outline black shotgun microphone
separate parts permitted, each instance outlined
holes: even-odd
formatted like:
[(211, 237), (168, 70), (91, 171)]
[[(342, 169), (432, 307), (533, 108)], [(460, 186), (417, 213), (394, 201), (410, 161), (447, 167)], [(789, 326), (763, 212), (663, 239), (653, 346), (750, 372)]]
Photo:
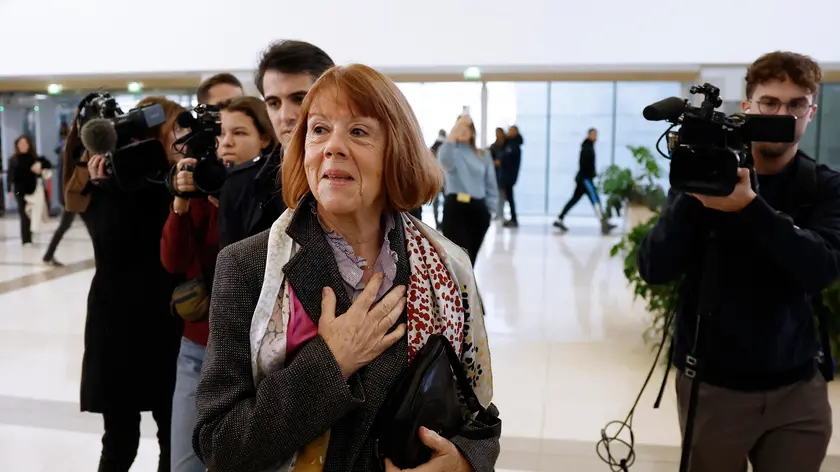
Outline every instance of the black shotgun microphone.
[(644, 108), (643, 113), (643, 117), (649, 121), (675, 121), (683, 114), (688, 107), (687, 100), (677, 97), (670, 97), (652, 104)]
[(115, 152), (118, 140), (118, 135), (112, 121), (105, 119), (96, 118), (91, 120), (81, 128), (80, 135), (83, 146), (92, 154), (112, 154)]

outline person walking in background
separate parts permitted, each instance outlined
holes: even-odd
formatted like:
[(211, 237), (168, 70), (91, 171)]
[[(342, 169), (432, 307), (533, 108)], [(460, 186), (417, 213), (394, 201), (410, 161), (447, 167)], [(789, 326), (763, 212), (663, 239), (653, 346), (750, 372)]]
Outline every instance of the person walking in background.
[(579, 170), (575, 178), (576, 186), (573, 194), (571, 198), (564, 207), (558, 218), (553, 224), (557, 228), (564, 232), (568, 231), (568, 227), (564, 223), (564, 218), (583, 196), (587, 195), (591, 202), (597, 218), (599, 219), (601, 226), (602, 234), (607, 234), (616, 226), (609, 223), (601, 207), (600, 199), (593, 182), (596, 175), (596, 160), (594, 145), (597, 139), (597, 129), (591, 128), (588, 132), (587, 138), (582, 143), (579, 161)]
[[(510, 228), (514, 228), (518, 227), (517, 213), (516, 212), (513, 189), (517, 182), (521, 164), (521, 147), (524, 141), (516, 125), (510, 127), (506, 135), (504, 157), (501, 162), (501, 185), (504, 191), (502, 199), (506, 200), (510, 209), (511, 219), (504, 222), (504, 227)], [(503, 207), (503, 202), (499, 207)]]
[[(440, 146), (446, 141), (447, 135), (446, 130), (440, 129), (435, 142), (430, 148), (433, 154), (437, 157)], [(433, 201), (433, 210), (436, 227), (439, 231), (441, 228), (441, 220), (439, 216), (440, 198), (443, 194), (443, 190), (442, 188), (440, 194), (437, 195)]]
[(447, 138), (438, 151), (438, 156), (445, 173), (445, 195), (442, 226), (442, 233), (453, 242), (466, 250), (474, 267), (478, 254), (491, 220), (491, 213), (495, 211), (499, 196), (494, 163), (490, 153), (477, 149), (475, 144), (476, 134), (474, 123), (468, 115), (461, 115)]
[[(61, 240), (74, 221), (76, 214), (67, 210), (65, 206), (63, 179), (63, 155), (65, 151), (65, 146), (70, 130), (66, 122), (62, 121), (59, 134), (59, 143), (55, 150), (58, 155), (57, 166), (57, 174), (58, 176), (56, 189), (61, 207), (61, 217), (58, 225), (52, 237), (46, 252), (43, 257), (43, 262), (48, 265), (55, 267), (63, 267), (62, 263), (55, 259), (54, 255)], [(83, 149), (78, 148), (70, 151), (78, 154), (75, 158), (80, 157)]]
[(495, 130), (495, 141), (490, 146), (489, 150), (493, 158), (496, 175), (497, 184), (499, 191), (499, 198), (497, 207), (496, 218), (499, 219), (504, 219), (504, 204), (505, 200), (504, 185), (502, 178), (502, 163), (506, 149), (505, 143), (507, 139), (504, 128), (498, 127)]
[[(39, 181), (44, 170), (51, 168), (51, 162), (38, 155), (29, 137), (23, 134), (15, 140), (15, 153), (11, 158), (9, 164), (9, 194), (14, 196), (16, 200), (20, 217), (21, 239), (24, 246), (32, 245), (32, 219), (27, 211), (27, 205), (30, 204), (30, 213), (35, 209), (33, 203), (37, 203), (36, 199), (44, 200), (43, 194), (38, 191), (43, 192), (43, 186)], [(37, 213), (34, 218), (42, 218)]]

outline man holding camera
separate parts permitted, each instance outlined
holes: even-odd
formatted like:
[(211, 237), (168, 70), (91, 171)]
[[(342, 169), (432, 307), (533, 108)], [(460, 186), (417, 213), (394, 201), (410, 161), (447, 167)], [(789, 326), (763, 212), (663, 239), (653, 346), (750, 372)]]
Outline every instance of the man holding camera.
[[(282, 146), (288, 141), (298, 120), (303, 99), (316, 80), (328, 69), (334, 66), (332, 59), (318, 47), (302, 41), (284, 40), (272, 44), (262, 55), (255, 79), (257, 87), (264, 98), (275, 133)], [(278, 186), (278, 174), (283, 149), (278, 149), (269, 156), (261, 156), (248, 163), (236, 167), (230, 173), (219, 200), (220, 219), (219, 224), (219, 240), (221, 248), (268, 229), (286, 208)]]
[(638, 258), (640, 274), (649, 284), (680, 283), (672, 361), (679, 371), (676, 385), (681, 429), (685, 432), (693, 383), (697, 389), (689, 470), (693, 472), (743, 472), (751, 461), (754, 472), (819, 472), (833, 430), (826, 381), (818, 367), (820, 345), (810, 301), (840, 276), (840, 175), (824, 165), (817, 165), (798, 149), (798, 142), (815, 116), (822, 69), (807, 56), (786, 52), (774, 52), (761, 57), (747, 69), (745, 114), (791, 115), (797, 118), (794, 143), (753, 143), (751, 148), (759, 190), (752, 187), (749, 169), (739, 169), (739, 182), (728, 197), (671, 193), (656, 225), (643, 241)]

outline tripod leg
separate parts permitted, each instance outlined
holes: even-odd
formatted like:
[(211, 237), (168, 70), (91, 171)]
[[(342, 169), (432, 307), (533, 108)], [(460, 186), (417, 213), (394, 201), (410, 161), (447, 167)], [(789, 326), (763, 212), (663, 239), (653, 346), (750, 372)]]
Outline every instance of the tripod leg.
[(685, 428), (683, 438), (680, 465), (679, 472), (687, 472), (689, 471), (694, 425), (696, 414), (698, 395), (700, 382), (692, 379), (689, 399), (689, 403), (686, 418)]

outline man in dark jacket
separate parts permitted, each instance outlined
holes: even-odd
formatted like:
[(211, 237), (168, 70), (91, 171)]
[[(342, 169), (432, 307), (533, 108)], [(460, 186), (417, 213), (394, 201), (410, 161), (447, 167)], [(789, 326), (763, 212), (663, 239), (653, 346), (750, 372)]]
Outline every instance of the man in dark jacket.
[(518, 222), (514, 197), (514, 187), (518, 179), (521, 165), (521, 147), (525, 141), (519, 132), (518, 127), (514, 125), (509, 128), (505, 142), (505, 148), (504, 157), (501, 161), (500, 166), (501, 171), (500, 173), (501, 185), (504, 190), (504, 196), (509, 206), (511, 214), (511, 219), (503, 223), (504, 227), (513, 228), (518, 227)]
[(595, 212), (596, 216), (600, 221), (602, 233), (606, 235), (616, 226), (610, 224), (606, 216), (601, 207), (600, 199), (593, 181), (596, 175), (596, 165), (594, 145), (597, 139), (597, 129), (591, 128), (588, 132), (587, 138), (582, 143), (579, 160), (579, 170), (575, 178), (576, 186), (573, 195), (564, 207), (558, 218), (553, 224), (557, 228), (564, 232), (568, 231), (568, 227), (564, 223), (564, 218), (568, 213), (579, 201), (584, 195), (588, 196)]
[[(333, 61), (323, 50), (307, 42), (286, 40), (272, 44), (263, 54), (256, 75), (256, 85), (263, 97), (276, 134), (282, 145), (290, 138), (298, 119), (303, 98), (314, 83), (325, 71), (334, 65)], [(286, 208), (280, 191), (279, 174), (282, 152), (279, 148), (271, 156), (262, 156), (248, 163), (235, 167), (229, 175), (219, 199), (219, 240), (221, 248), (268, 229)]]
[(840, 277), (840, 175), (824, 165), (817, 165), (798, 150), (798, 142), (815, 114), (821, 75), (820, 67), (807, 56), (777, 51), (759, 58), (747, 71), (744, 113), (789, 114), (796, 117), (796, 143), (753, 143), (752, 152), (759, 184), (757, 193), (751, 186), (749, 171), (741, 169), (739, 182), (729, 197), (715, 197), (672, 193), (656, 225), (643, 241), (638, 254), (639, 274), (651, 285), (681, 280), (672, 361), (678, 370), (677, 391), (680, 422), (684, 430), (692, 383), (699, 381), (690, 470), (696, 472), (745, 470), (748, 459), (756, 472), (819, 472), (833, 429), (825, 379), (818, 373), (816, 361), (819, 347), (809, 299)]

